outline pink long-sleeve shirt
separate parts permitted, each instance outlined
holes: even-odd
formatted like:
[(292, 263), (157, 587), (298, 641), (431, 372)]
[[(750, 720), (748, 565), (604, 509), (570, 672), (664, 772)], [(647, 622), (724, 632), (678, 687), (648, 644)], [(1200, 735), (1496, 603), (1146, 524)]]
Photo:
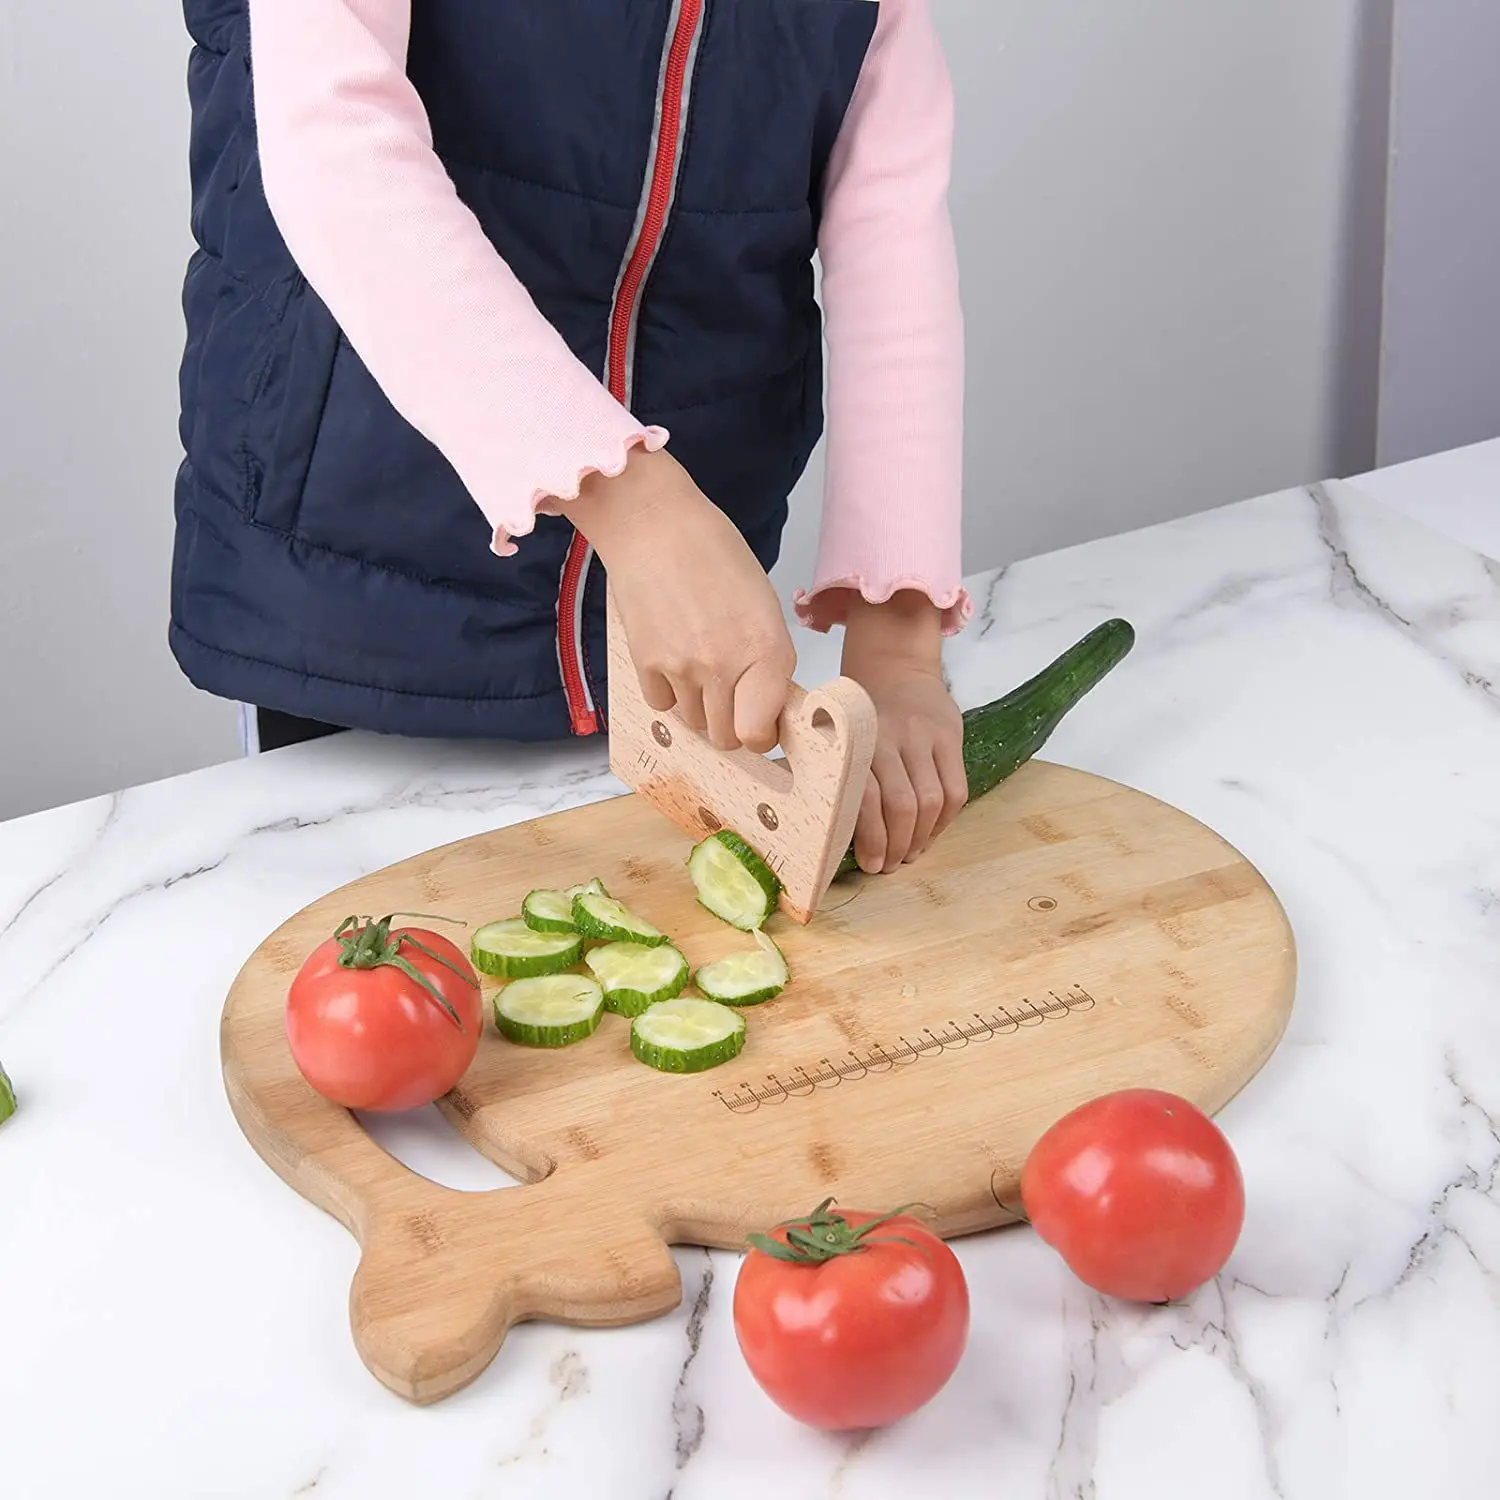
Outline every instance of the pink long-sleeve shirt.
[[(290, 251), (395, 409), (444, 454), (493, 529), (493, 550), (507, 556), (533, 530), (535, 515), (576, 497), (587, 474), (619, 474), (632, 447), (661, 448), (671, 434), (640, 423), (573, 354), (489, 241), (435, 154), (426, 110), (404, 71), (413, 0), (249, 0), (258, 139), (266, 198)], [(956, 632), (973, 612), (960, 575), (963, 336), (955, 252), (947, 202), (953, 119), (950, 81), (925, 0), (882, 0), (872, 44), (826, 176), (819, 250), (828, 355), (827, 474), (816, 576), (795, 598), (800, 620), (821, 631), (844, 620), (852, 590), (877, 603), (904, 589), (923, 592), (942, 610), (944, 631)]]

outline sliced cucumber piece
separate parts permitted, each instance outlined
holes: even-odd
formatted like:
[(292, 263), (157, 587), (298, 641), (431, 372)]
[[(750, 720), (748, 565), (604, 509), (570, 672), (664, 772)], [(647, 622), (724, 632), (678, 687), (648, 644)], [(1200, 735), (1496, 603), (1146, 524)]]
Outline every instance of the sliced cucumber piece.
[(587, 955), (585, 962), (602, 986), (607, 1010), (626, 1017), (637, 1016), (650, 1006), (675, 997), (685, 988), (689, 975), (689, 966), (684, 956), (671, 945), (646, 946), (636, 943), (616, 942), (597, 947)]
[(744, 1048), (746, 1037), (745, 1018), (735, 1010), (708, 1000), (680, 997), (655, 1004), (631, 1021), (631, 1048), (636, 1059), (660, 1071), (682, 1074), (701, 1072), (735, 1058)]
[(13, 1087), (2, 1066), (0, 1068), (0, 1122), (3, 1122), (16, 1112), (16, 1099)]
[(688, 861), (689, 871), (700, 903), (713, 914), (730, 925), (745, 931), (757, 931), (775, 908), (783, 885), (760, 856), (739, 835), (724, 829), (694, 847)]
[(576, 964), (582, 953), (583, 939), (575, 932), (536, 932), (520, 918), (488, 923), (476, 931), (471, 943), (471, 957), (476, 968), (488, 975), (511, 979), (517, 979), (562, 973)]
[(601, 882), (595, 879), (586, 884), (572, 887), (566, 890), (553, 890), (541, 889), (530, 892), (523, 902), (522, 914), (524, 922), (535, 931), (570, 933), (576, 931), (573, 919), (573, 902), (577, 895), (587, 893), (608, 894)]
[(665, 934), (629, 910), (624, 904), (605, 894), (587, 891), (574, 897), (573, 914), (576, 929), (590, 939), (606, 942), (627, 942), (649, 947), (665, 945), (668, 940)]
[(753, 935), (757, 944), (757, 952), (731, 954), (702, 966), (696, 971), (693, 982), (700, 993), (711, 1000), (738, 1007), (753, 1006), (774, 998), (785, 989), (790, 977), (785, 959), (776, 944), (758, 929)]
[(597, 982), (586, 976), (562, 974), (520, 979), (504, 988), (493, 999), (495, 1026), (502, 1036), (519, 1045), (544, 1048), (561, 1048), (587, 1038), (597, 1029), (603, 1012), (603, 994)]

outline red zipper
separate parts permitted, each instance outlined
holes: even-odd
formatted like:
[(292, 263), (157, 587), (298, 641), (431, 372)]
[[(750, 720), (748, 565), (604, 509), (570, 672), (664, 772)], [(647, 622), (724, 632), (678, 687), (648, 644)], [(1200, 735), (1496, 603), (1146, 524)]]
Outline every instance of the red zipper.
[(621, 282), (610, 333), (608, 364), (608, 386), (617, 400), (625, 401), (629, 332), (635, 305), (664, 229), (672, 192), (681, 127), (681, 113), (687, 66), (702, 9), (702, 0), (682, 0), (677, 26), (671, 42), (665, 72), (657, 155), (653, 165), (647, 206), (640, 235)]
[[(623, 405), (629, 401), (628, 361), (631, 325), (644, 283), (664, 230), (672, 196), (681, 126), (681, 113), (688, 66), (703, 7), (703, 0), (682, 0), (676, 27), (670, 41), (664, 77), (657, 150), (652, 164), (647, 203), (640, 234), (623, 273), (609, 328), (606, 382), (612, 396)], [(581, 664), (578, 598), (592, 549), (582, 535), (575, 535), (569, 549), (562, 577), (558, 607), (559, 653), (573, 734), (583, 737), (597, 733), (601, 723), (590, 699)]]
[(584, 537), (576, 532), (566, 558), (559, 595), (558, 614), (559, 654), (572, 731), (575, 736), (589, 736), (598, 732), (599, 722), (584, 681), (579, 658), (579, 633), (577, 627), (578, 597), (590, 548)]

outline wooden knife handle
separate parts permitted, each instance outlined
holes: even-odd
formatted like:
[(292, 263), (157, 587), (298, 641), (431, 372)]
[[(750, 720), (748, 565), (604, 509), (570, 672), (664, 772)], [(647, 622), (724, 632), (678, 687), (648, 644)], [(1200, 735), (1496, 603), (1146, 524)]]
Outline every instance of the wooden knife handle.
[(793, 683), (778, 729), (785, 760), (775, 760), (745, 750), (719, 751), (674, 710), (659, 713), (645, 702), (613, 595), (608, 598), (610, 763), (612, 772), (695, 840), (726, 827), (746, 839), (784, 883), (781, 908), (801, 924), (810, 921), (850, 843), (874, 753), (877, 714), (867, 692), (855, 682), (841, 677), (810, 693)]

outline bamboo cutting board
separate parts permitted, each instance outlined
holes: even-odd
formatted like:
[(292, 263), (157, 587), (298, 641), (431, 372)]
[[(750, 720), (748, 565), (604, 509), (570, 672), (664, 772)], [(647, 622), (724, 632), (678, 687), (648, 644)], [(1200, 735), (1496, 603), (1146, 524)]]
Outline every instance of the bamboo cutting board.
[(739, 1247), (745, 1234), (809, 1211), (826, 1195), (852, 1210), (930, 1204), (938, 1231), (951, 1237), (1012, 1221), (1020, 1171), (1032, 1142), (1062, 1113), (1093, 1095), (1137, 1084), (1172, 1090), (1216, 1112), (1259, 1070), (1283, 1033), (1294, 991), (1294, 940), (1279, 902), (1255, 869), (1209, 829), (1145, 794), (1037, 760), (964, 812), (927, 858), (893, 875), (834, 884), (810, 925), (780, 911), (767, 924), (791, 964), (792, 984), (778, 1000), (747, 1012), (748, 1044), (737, 1060), (699, 1076), (660, 1075), (632, 1059), (626, 1021), (608, 1014), (594, 1038), (555, 1053), (516, 1048), (488, 1028), (470, 1072), (440, 1107), (477, 1149), (529, 1185), (472, 1195), (418, 1177), (382, 1151), (351, 1115), (319, 1098), (298, 1075), (282, 1031), (286, 990), (303, 957), (347, 915), (429, 910), (476, 924), (517, 913), (526, 891), (595, 878), (671, 935), (694, 966), (750, 943), (697, 906), (684, 862), (693, 840), (636, 794), (492, 832), (396, 864), (318, 900), (265, 939), (236, 979), (222, 1019), (222, 1061), (231, 1107), (251, 1143), (288, 1184), (349, 1226), (363, 1247), (349, 1302), (355, 1344), (371, 1372), (402, 1397), (426, 1403), (459, 1389), (487, 1366), (516, 1321), (541, 1318), (586, 1325), (628, 1324), (670, 1311), (681, 1295), (670, 1243)]

